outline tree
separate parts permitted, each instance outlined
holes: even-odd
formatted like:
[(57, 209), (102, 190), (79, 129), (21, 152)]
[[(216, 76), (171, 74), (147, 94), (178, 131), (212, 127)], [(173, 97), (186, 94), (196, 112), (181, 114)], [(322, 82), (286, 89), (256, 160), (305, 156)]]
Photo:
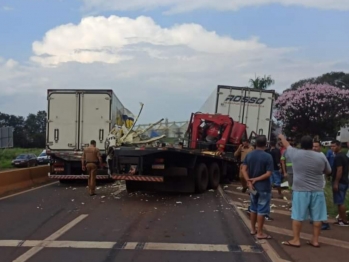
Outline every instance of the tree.
[(18, 147), (25, 148), (32, 147), (41, 148), (45, 147), (46, 127), (46, 111), (40, 111), (36, 114), (29, 114), (27, 118), (20, 116), (11, 115), (5, 114), (0, 112), (0, 127), (5, 126), (9, 126), (14, 128), (13, 138), (14, 142), (14, 147)]
[(257, 77), (254, 78), (256, 79), (250, 79), (249, 81), (251, 89), (252, 88), (263, 90), (265, 90), (270, 86), (276, 83), (275, 82), (271, 77), (272, 76), (264, 76), (263, 78)]
[(303, 86), (307, 83), (314, 84), (327, 84), (341, 88), (349, 89), (349, 74), (345, 74), (344, 72), (331, 72), (322, 75), (318, 77), (315, 77), (301, 80), (296, 82), (291, 85), (291, 90), (295, 90)]
[(342, 125), (348, 121), (349, 117), (349, 90), (340, 88), (326, 84), (311, 84), (307, 83), (296, 90), (290, 90), (284, 93), (276, 100), (275, 104), (276, 110), (274, 116), (277, 120), (282, 122), (284, 131), (287, 136), (292, 136), (299, 137), (303, 135), (309, 135), (313, 136), (318, 135), (321, 137), (330, 135), (339, 129)]
[(39, 111), (36, 115), (34, 114), (29, 114), (25, 122), (25, 129), (27, 133), (27, 139), (29, 143), (28, 147), (36, 147), (41, 148), (45, 147), (46, 127), (46, 116), (47, 116), (45, 111)]

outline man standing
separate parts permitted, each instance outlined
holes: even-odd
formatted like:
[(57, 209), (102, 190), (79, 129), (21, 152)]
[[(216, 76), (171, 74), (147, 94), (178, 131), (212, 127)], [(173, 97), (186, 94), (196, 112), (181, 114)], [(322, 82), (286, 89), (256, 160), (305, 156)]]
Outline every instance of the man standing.
[(325, 197), (323, 189), (323, 174), (331, 174), (331, 168), (325, 156), (313, 151), (313, 142), (311, 137), (305, 136), (301, 138), (301, 149), (297, 149), (292, 147), (283, 135), (279, 135), (280, 140), (286, 148), (286, 155), (291, 161), (293, 165), (294, 176), (293, 179), (293, 192), (292, 213), (291, 217), (293, 221), (292, 226), (294, 235), (292, 240), (283, 242), (281, 244), (294, 247), (300, 247), (300, 233), (303, 221), (309, 218), (313, 221), (313, 235), (311, 240), (306, 243), (316, 248), (320, 246), (318, 241), (321, 231), (322, 221), (327, 221), (327, 211)]
[[(254, 147), (250, 145), (250, 143), (248, 139), (244, 139), (239, 147), (234, 154), (234, 158), (235, 157), (240, 160), (241, 164), (243, 162), (247, 154), (253, 151), (254, 149)], [(247, 182), (244, 178), (243, 174), (241, 170), (241, 166), (240, 165), (239, 178), (243, 188), (242, 191), (244, 193), (246, 192), (248, 188), (247, 186)]]
[[(248, 187), (251, 192), (250, 197), (251, 203), (250, 205), (251, 235), (257, 235), (257, 239), (270, 239), (272, 237), (263, 233), (263, 227), (265, 219), (265, 215), (269, 215), (270, 211), (271, 187), (270, 177), (274, 169), (273, 166), (273, 160), (270, 154), (266, 153), (265, 150), (267, 142), (266, 136), (261, 135), (256, 138), (256, 149), (247, 155), (242, 165), (242, 172)], [(258, 224), (256, 232), (256, 223)]]
[(267, 152), (272, 155), (274, 166), (274, 170), (271, 176), (271, 184), (275, 186), (277, 188), (279, 197), (280, 199), (284, 199), (283, 198), (281, 191), (281, 185), (282, 179), (280, 171), (280, 165), (281, 155), (281, 151), (277, 148), (276, 147), (276, 143), (275, 141), (271, 141), (270, 144), (270, 148)]
[(339, 216), (338, 221), (334, 224), (341, 226), (349, 226), (346, 215), (346, 208), (344, 203), (349, 181), (348, 180), (348, 159), (345, 154), (341, 152), (341, 143), (337, 140), (331, 142), (331, 148), (335, 155), (332, 173), (333, 203), (338, 206), (338, 210)]
[(84, 149), (83, 154), (81, 159), (82, 169), (84, 172), (87, 168), (87, 171), (89, 176), (88, 181), (89, 193), (91, 196), (95, 195), (97, 165), (99, 161), (100, 166), (102, 166), (102, 161), (99, 149), (97, 148), (96, 147), (96, 141), (92, 140), (89, 147), (85, 148)]
[[(325, 156), (323, 152), (321, 150), (321, 143), (318, 141), (314, 141), (313, 144), (313, 149), (314, 151), (324, 155)], [(321, 230), (322, 228), (322, 230), (326, 230), (330, 229), (330, 226), (328, 222), (327, 221), (323, 221), (322, 224)], [(325, 188), (326, 184), (326, 177), (323, 173), (323, 188)]]

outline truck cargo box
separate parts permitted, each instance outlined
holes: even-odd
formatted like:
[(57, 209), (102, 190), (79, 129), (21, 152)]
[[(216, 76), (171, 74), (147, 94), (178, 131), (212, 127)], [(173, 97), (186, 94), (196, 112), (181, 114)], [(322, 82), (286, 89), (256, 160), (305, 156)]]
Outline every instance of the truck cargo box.
[(125, 109), (112, 90), (77, 90), (59, 89), (57, 90), (48, 90), (48, 110), (47, 133), (46, 141), (48, 150), (53, 151), (79, 151), (89, 144), (91, 140), (95, 140), (99, 149), (104, 150), (105, 139), (115, 124), (122, 124)]
[(253, 132), (260, 134), (266, 135), (268, 139), (270, 139), (271, 133), (273, 104), (275, 97), (275, 90), (262, 90), (245, 87), (239, 87), (219, 85), (213, 92), (201, 107), (199, 111), (203, 113), (228, 115), (233, 118), (233, 120), (246, 125), (248, 136)]

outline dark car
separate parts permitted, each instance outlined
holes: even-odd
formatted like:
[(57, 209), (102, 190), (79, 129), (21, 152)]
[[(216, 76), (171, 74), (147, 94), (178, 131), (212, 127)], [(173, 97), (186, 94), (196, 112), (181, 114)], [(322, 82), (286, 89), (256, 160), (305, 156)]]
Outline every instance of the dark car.
[(37, 166), (37, 159), (36, 155), (32, 154), (22, 154), (18, 156), (12, 161), (12, 165), (16, 167), (28, 167)]

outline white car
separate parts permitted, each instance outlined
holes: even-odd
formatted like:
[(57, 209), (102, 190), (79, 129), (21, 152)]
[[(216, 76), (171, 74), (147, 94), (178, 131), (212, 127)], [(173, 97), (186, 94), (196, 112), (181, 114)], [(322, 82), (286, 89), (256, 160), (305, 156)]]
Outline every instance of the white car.
[(50, 156), (49, 156), (46, 154), (46, 150), (43, 150), (41, 154), (37, 157), (37, 162), (39, 165), (42, 164), (46, 164), (50, 162)]
[(329, 147), (330, 146), (332, 141), (323, 141), (322, 140), (321, 145), (325, 147)]

